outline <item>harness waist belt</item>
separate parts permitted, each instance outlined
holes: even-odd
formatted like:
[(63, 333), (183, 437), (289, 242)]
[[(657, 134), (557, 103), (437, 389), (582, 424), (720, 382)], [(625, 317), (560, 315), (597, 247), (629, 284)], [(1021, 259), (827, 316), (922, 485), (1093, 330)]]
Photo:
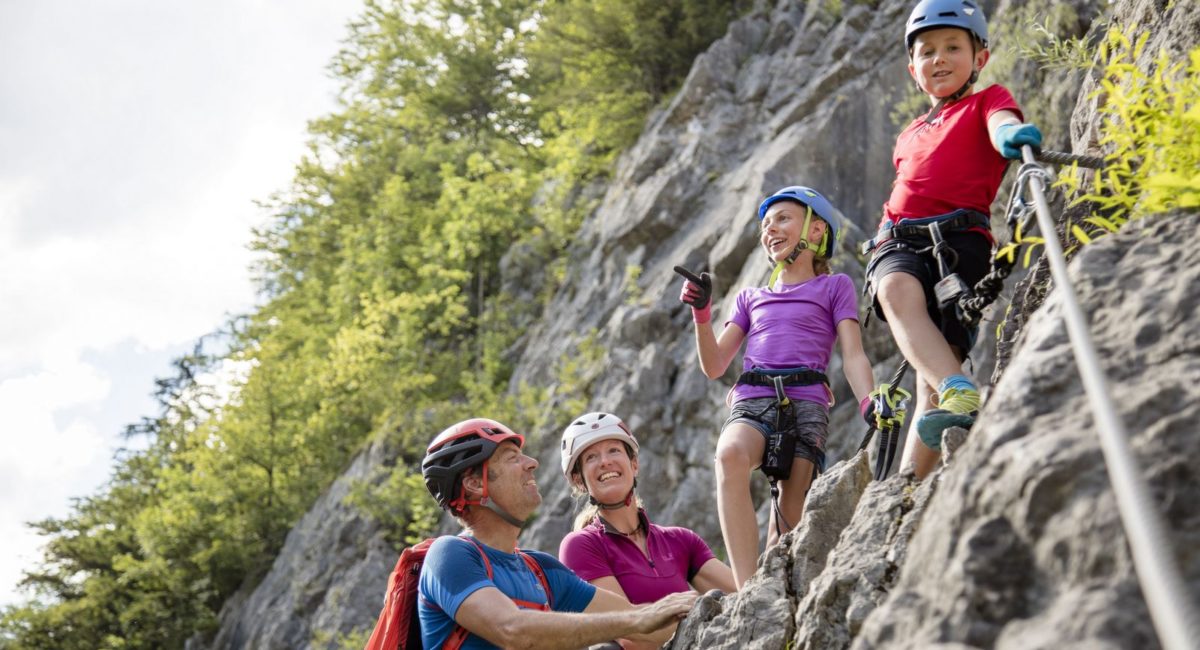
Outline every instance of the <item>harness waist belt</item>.
[(784, 386), (828, 385), (827, 376), (822, 372), (807, 368), (793, 370), (781, 371), (758, 371), (754, 370), (743, 372), (737, 380), (737, 384), (760, 386), (775, 386), (775, 379), (779, 378)]
[(891, 228), (883, 229), (872, 239), (864, 243), (862, 253), (866, 254), (883, 243), (892, 239), (918, 239), (931, 240), (928, 223), (937, 223), (940, 229), (944, 233), (965, 231), (974, 228), (990, 229), (990, 218), (986, 215), (976, 211), (963, 209), (950, 213), (944, 218), (934, 218), (926, 220), (922, 223), (905, 223), (906, 219)]

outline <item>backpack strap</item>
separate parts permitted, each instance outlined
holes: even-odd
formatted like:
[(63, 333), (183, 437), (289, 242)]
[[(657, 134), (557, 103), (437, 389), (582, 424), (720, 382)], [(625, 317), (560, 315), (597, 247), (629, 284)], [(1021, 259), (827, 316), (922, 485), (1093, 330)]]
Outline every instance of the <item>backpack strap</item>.
[[(548, 611), (552, 608), (553, 596), (547, 579), (541, 565), (531, 556), (517, 549), (517, 553), (536, 576), (541, 584), (547, 596), (548, 604), (538, 603), (510, 597), (513, 602), (519, 607), (544, 611)], [(465, 642), (467, 637), (470, 633), (467, 629), (456, 623), (455, 628), (442, 646), (443, 650), (459, 650)], [(482, 545), (474, 537), (462, 537), (473, 543), (479, 552), (489, 579), (493, 579), (494, 575), (491, 563)]]
[[(547, 596), (548, 603), (537, 603), (511, 597), (509, 598), (519, 607), (544, 611), (548, 611), (552, 608), (553, 598), (549, 584), (542, 567), (533, 557), (517, 549), (516, 552), (539, 580)], [(489, 580), (494, 577), (491, 563), (482, 545), (475, 538), (467, 537), (478, 549), (482, 558)]]
[(517, 552), (527, 565), (539, 580), (547, 596), (548, 604), (537, 604), (529, 603), (527, 607), (548, 611), (553, 608), (553, 594), (543, 568), (537, 560), (531, 556), (519, 550)]

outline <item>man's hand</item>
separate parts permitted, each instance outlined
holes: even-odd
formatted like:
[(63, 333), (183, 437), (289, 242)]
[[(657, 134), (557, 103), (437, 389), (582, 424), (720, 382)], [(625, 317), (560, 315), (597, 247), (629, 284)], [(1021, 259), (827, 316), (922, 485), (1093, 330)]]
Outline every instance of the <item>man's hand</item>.
[(708, 272), (703, 272), (698, 276), (683, 266), (675, 266), (674, 271), (683, 277), (685, 281), (681, 291), (680, 301), (692, 307), (694, 323), (708, 323), (711, 319), (711, 308), (712, 278)]
[(688, 591), (671, 594), (655, 602), (637, 608), (637, 631), (642, 634), (648, 634), (684, 619), (700, 594), (689, 589)]

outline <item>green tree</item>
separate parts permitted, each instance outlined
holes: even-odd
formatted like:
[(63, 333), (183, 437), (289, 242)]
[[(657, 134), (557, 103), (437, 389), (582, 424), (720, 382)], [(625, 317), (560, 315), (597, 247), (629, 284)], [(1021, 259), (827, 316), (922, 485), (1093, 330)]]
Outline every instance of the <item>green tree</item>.
[[(615, 154), (634, 140), (648, 112), (677, 88), (695, 55), (722, 32), (742, 3), (702, 0), (616, 1), (369, 0), (330, 69), (343, 81), (339, 111), (310, 123), (311, 141), (290, 185), (263, 204), (271, 217), (254, 232), (262, 305), (208, 341), (221, 351), (205, 353), (203, 340), (158, 387), (159, 414), (131, 428), (147, 442), (140, 451), (124, 453), (100, 494), (79, 500), (69, 516), (33, 524), (47, 539), (45, 559), (24, 581), (35, 597), (0, 616), (0, 648), (179, 648), (192, 633), (213, 630), (219, 608), (234, 591), (267, 571), (288, 530), (374, 434), (395, 447), (396, 464), (409, 469), (357, 490), (352, 501), (400, 532), (395, 541), (426, 532), (435, 514), (413, 472), (430, 435), (470, 411), (487, 412), (525, 430), (548, 416), (544, 390), (510, 391), (513, 344), (539, 304), (518, 303), (504, 293), (501, 260), (514, 246), (538, 256), (552, 269), (590, 204), (578, 200), (582, 189), (605, 178)], [(560, 371), (572, 399), (580, 399), (585, 381), (569, 363)]]

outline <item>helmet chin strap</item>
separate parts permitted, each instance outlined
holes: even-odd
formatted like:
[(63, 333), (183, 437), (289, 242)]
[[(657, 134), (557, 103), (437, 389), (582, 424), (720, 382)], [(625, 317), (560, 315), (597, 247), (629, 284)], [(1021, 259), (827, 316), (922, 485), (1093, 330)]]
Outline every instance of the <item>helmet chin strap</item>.
[(494, 502), (486, 497), (482, 497), (480, 505), (492, 511), (505, 521), (510, 524), (522, 530), (528, 521), (520, 520), (513, 516)]
[(461, 496), (450, 504), (451, 506), (461, 510), (469, 505), (476, 505), (484, 507), (490, 510), (506, 522), (522, 530), (528, 521), (517, 518), (508, 512), (489, 498), (488, 491), (487, 466), (488, 460), (481, 465), (482, 479), (482, 489), (480, 499), (476, 501), (467, 500), (465, 496)]
[(979, 75), (979, 70), (973, 67), (972, 72), (966, 83), (958, 90), (954, 93), (946, 97), (940, 98), (924, 119), (925, 124), (933, 124), (936, 118), (945, 105), (962, 98), (973, 85), (977, 82)]
[[(634, 502), (634, 495), (637, 485), (637, 478), (635, 477), (632, 487), (623, 500), (611, 503), (604, 503), (599, 501), (592, 495), (589, 489), (589, 503), (596, 506), (601, 509), (606, 510), (614, 510), (629, 506)], [(586, 486), (586, 478), (585, 480), (585, 488)]]
[[(807, 239), (807, 235), (811, 222), (813, 212), (811, 206), (805, 205), (806, 209), (806, 214), (802, 228), (800, 240), (794, 250), (784, 259), (776, 263), (769, 280), (767, 287), (773, 287), (775, 283), (786, 267), (792, 264), (798, 257), (802, 251), (812, 248), (816, 254), (823, 254), (823, 246), (819, 247), (814, 247)], [(768, 254), (768, 259), (771, 259)]]

